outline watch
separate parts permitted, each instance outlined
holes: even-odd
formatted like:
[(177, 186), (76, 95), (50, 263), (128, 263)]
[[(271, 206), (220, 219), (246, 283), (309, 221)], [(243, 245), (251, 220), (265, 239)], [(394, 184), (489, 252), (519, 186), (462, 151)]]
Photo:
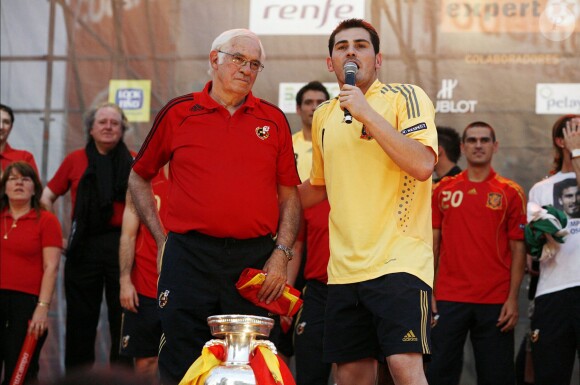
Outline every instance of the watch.
[(580, 149), (575, 149), (571, 151), (571, 158), (574, 159), (580, 157)]
[(283, 251), (288, 260), (289, 261), (293, 259), (294, 253), (292, 249), (286, 246), (281, 244), (277, 244), (274, 249), (278, 249)]

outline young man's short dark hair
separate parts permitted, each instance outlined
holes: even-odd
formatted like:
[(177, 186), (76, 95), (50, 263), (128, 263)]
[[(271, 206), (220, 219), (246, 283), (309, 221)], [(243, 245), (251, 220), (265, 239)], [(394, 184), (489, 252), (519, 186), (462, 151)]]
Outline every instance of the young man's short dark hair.
[(456, 130), (450, 127), (444, 126), (437, 126), (438, 144), (442, 146), (448, 159), (453, 163), (457, 163), (459, 159), (461, 154), (461, 150), (460, 146), (461, 140), (459, 135)]
[(494, 143), (496, 142), (496, 136), (494, 128), (489, 124), (483, 121), (476, 121), (467, 125), (464, 130), (462, 136), (462, 142), (466, 142), (465, 141), (467, 135), (467, 131), (471, 128), (476, 127), (485, 127), (489, 129), (491, 134), (493, 144)]
[(302, 104), (303, 98), (304, 93), (311, 90), (323, 92), (325, 94), (326, 100), (330, 99), (329, 93), (328, 92), (326, 88), (321, 82), (317, 81), (311, 81), (305, 85), (300, 89), (296, 95), (296, 103), (299, 107)]
[(362, 28), (368, 31), (371, 39), (375, 54), (378, 54), (380, 49), (380, 39), (378, 33), (374, 27), (369, 23), (364, 20), (360, 19), (353, 18), (344, 20), (334, 29), (330, 36), (328, 44), (329, 53), (332, 57), (333, 48), (335, 43), (335, 38), (336, 34), (344, 30), (354, 28)]

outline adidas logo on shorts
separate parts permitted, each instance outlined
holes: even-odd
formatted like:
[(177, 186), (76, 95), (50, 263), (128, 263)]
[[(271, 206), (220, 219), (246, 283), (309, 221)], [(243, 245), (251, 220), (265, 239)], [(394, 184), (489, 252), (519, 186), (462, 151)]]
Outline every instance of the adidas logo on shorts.
[(405, 342), (418, 341), (418, 338), (417, 338), (412, 330), (408, 330), (410, 331), (406, 333), (406, 335), (401, 340)]

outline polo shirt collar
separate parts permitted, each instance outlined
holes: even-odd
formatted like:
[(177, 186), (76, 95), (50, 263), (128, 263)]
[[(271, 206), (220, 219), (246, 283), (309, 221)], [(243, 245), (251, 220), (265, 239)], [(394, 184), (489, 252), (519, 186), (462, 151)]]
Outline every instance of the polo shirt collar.
[[(212, 87), (212, 81), (209, 81), (205, 86), (201, 94), (199, 102), (205, 108), (210, 109), (225, 108), (213, 99), (209, 94)], [(250, 108), (254, 108), (256, 104), (258, 99), (254, 97), (251, 91), (246, 97), (246, 99), (240, 108), (245, 109)]]
[[(36, 211), (32, 206), (28, 213), (22, 216), (17, 220), (21, 221), (20, 220), (31, 218), (29, 217), (35, 218), (36, 216)], [(7, 217), (13, 218), (10, 212), (8, 207), (5, 207), (3, 211), (0, 213), (0, 217), (4, 217), (9, 218)]]

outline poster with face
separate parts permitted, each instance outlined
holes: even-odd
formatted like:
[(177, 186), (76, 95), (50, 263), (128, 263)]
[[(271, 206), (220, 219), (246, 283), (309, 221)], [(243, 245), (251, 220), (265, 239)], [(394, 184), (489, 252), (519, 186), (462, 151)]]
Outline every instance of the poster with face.
[(565, 212), (568, 217), (573, 218), (580, 218), (580, 189), (575, 179), (571, 178), (570, 179), (566, 179), (554, 184), (553, 197), (554, 207)]

